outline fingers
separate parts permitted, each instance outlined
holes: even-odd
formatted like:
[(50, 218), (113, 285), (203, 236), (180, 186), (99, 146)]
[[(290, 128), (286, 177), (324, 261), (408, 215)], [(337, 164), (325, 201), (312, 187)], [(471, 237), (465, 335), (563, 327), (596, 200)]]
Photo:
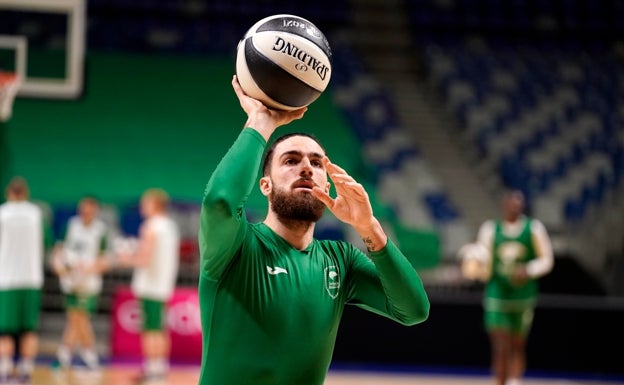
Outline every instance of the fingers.
[(302, 118), (307, 110), (307, 106), (291, 111), (285, 111), (267, 107), (264, 103), (246, 94), (240, 84), (236, 75), (233, 75), (232, 80), (232, 86), (236, 95), (238, 98), (242, 108), (249, 115), (255, 112), (261, 112), (268, 115), (273, 122), (278, 126), (284, 125)]
[(334, 203), (334, 199), (327, 193), (320, 188), (316, 186), (312, 188), (312, 194), (319, 200), (324, 203), (327, 207), (331, 209), (333, 207)]
[(330, 178), (336, 183), (356, 182), (354, 178), (349, 175), (344, 169), (337, 165), (331, 162), (326, 155), (323, 160), (326, 170)]
[(290, 111), (285, 111), (273, 110), (271, 111), (275, 111), (280, 115), (279, 119), (281, 125), (287, 124), (295, 120), (301, 119), (304, 115), (308, 108), (307, 107), (303, 107), (296, 110)]
[(326, 155), (323, 160), (326, 168), (329, 173), (339, 173), (348, 175), (348, 173), (342, 168), (336, 164), (331, 162), (329, 158)]
[(250, 102), (251, 98), (246, 94), (239, 83), (236, 75), (233, 75), (232, 82), (232, 86), (241, 106), (245, 112), (249, 114), (251, 107)]
[(308, 107), (307, 106), (293, 111), (291, 111), (292, 120), (297, 120), (302, 118), (307, 111), (308, 109)]
[(323, 160), (328, 174), (330, 178), (334, 183), (336, 187), (337, 192), (342, 192), (351, 191), (363, 197), (367, 197), (367, 194), (363, 186), (359, 183), (342, 168), (339, 166), (331, 162), (326, 155)]
[(236, 75), (233, 75), (232, 81), (232, 85), (234, 90), (236, 94), (239, 98), (242, 96), (246, 96), (246, 95), (239, 83)]

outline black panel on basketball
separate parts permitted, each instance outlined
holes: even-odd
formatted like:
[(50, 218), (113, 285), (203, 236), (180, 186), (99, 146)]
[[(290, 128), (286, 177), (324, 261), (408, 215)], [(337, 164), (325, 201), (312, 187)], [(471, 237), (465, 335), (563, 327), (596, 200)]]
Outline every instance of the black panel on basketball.
[(245, 39), (245, 56), (250, 73), (259, 87), (276, 102), (286, 105), (296, 107), (300, 107), (304, 106), (320, 95), (320, 91), (313, 88), (304, 83), (281, 68), (276, 64), (269, 60), (255, 49), (251, 38)]
[[(268, 20), (257, 28), (256, 32), (271, 31), (279, 31), (302, 37), (316, 44), (328, 57), (331, 61), (332, 53), (326, 38), (315, 26), (301, 18), (296, 18), (281, 18)], [(291, 21), (298, 22), (306, 26), (305, 28), (284, 25), (285, 21), (287, 23)], [(315, 31), (315, 34), (308, 33), (309, 29)]]

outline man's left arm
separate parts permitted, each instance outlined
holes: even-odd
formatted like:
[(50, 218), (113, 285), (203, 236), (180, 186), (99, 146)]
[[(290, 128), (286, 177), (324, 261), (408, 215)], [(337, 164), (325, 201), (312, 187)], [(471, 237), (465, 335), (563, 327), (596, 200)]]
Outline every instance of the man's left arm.
[(427, 295), (420, 277), (408, 260), (392, 241), (388, 240), (386, 244), (379, 250), (370, 252), (368, 257), (357, 249), (348, 274), (349, 284), (348, 302), (378, 314), (384, 315), (404, 325), (413, 325), (425, 321), (428, 317), (430, 305)]
[(538, 278), (549, 273), (552, 269), (554, 264), (554, 258), (553, 251), (550, 239), (545, 227), (539, 220), (531, 219), (531, 236), (536, 256), (535, 259), (527, 263), (526, 270), (527, 275), (532, 278)]
[(389, 240), (380, 223), (374, 216), (368, 194), (363, 187), (343, 169), (325, 157), (324, 162), (325, 167), (336, 188), (336, 197), (332, 198), (329, 194), (318, 187), (313, 187), (313, 194), (327, 206), (337, 219), (354, 227), (364, 242), (374, 264), (366, 263), (366, 258), (356, 258), (351, 268), (352, 281), (350, 297), (357, 303), (373, 311), (384, 314), (401, 323), (411, 325), (424, 321), (428, 317), (429, 302), (420, 277), (406, 258), (394, 244)]

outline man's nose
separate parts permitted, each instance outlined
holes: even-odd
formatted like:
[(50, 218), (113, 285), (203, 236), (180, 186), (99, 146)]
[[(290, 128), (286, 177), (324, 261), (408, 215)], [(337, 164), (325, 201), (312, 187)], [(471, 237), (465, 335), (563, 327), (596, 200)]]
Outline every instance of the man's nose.
[(313, 172), (313, 168), (309, 159), (305, 158), (307, 159), (303, 159), (301, 163), (301, 170), (300, 174), (303, 176), (306, 175), (311, 176)]

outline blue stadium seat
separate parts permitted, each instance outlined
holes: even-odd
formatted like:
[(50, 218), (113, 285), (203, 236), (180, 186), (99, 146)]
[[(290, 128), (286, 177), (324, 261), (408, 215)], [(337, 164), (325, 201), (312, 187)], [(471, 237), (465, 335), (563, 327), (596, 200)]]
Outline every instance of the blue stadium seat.
[(64, 237), (64, 233), (67, 227), (68, 222), (71, 217), (77, 214), (76, 205), (58, 205), (53, 208), (52, 229), (55, 239), (60, 240)]
[(130, 204), (121, 208), (120, 224), (120, 228), (124, 236), (138, 236), (140, 226), (142, 219), (138, 205), (134, 204)]

